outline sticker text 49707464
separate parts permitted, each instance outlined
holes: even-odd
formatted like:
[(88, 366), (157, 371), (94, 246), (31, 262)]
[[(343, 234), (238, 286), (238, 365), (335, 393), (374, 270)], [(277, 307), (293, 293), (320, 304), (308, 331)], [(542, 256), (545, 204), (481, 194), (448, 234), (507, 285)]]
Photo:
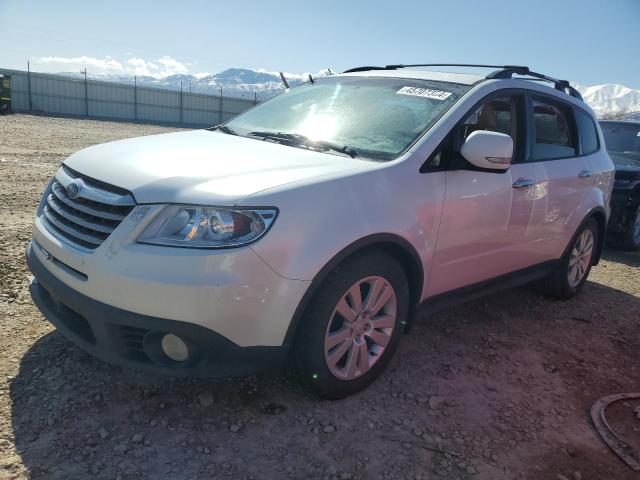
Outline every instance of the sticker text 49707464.
[(448, 92), (434, 89), (425, 88), (405, 86), (395, 93), (405, 95), (415, 96), (438, 100), (444, 100), (450, 96), (452, 92)]

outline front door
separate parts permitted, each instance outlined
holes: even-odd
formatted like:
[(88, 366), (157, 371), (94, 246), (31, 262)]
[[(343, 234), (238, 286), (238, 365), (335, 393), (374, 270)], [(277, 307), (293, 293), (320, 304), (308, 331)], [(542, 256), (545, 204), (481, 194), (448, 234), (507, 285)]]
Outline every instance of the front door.
[[(448, 145), (451, 165), (446, 173), (445, 197), (441, 222), (427, 293), (430, 296), (486, 280), (530, 265), (523, 244), (529, 223), (533, 202), (536, 181), (534, 164), (520, 162), (524, 157), (525, 124), (522, 117), (525, 98), (521, 95), (503, 95), (490, 98), (466, 118), (452, 133), (452, 139)], [(476, 130), (491, 130), (511, 135), (514, 140), (514, 152), (513, 165), (505, 172), (489, 172), (476, 170), (456, 153), (466, 137)]]

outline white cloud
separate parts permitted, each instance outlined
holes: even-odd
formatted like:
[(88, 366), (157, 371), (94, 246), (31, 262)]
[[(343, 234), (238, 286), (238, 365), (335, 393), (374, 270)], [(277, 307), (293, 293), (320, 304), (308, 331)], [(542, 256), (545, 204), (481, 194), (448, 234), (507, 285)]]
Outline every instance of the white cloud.
[(93, 74), (123, 74), (145, 76), (150, 76), (156, 78), (163, 78), (167, 76), (178, 74), (189, 74), (189, 69), (185, 64), (169, 56), (164, 56), (156, 60), (152, 61), (137, 57), (130, 58), (123, 62), (118, 61), (110, 56), (107, 56), (101, 59), (87, 56), (73, 57), (68, 57), (49, 56), (34, 59), (38, 64), (40, 69), (45, 69), (51, 71), (59, 71), (63, 69), (67, 71), (71, 69), (76, 70), (86, 68)]
[(86, 56), (74, 57), (73, 58), (49, 56), (35, 59), (36, 62), (44, 64), (59, 64), (78, 67), (89, 67), (100, 70), (101, 73), (115, 73), (123, 71), (123, 65), (119, 62), (108, 55), (104, 59), (100, 59)]

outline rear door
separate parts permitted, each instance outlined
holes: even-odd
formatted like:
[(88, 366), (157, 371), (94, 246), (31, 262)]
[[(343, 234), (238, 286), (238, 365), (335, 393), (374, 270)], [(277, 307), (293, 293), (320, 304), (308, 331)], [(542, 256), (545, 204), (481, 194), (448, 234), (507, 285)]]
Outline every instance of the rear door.
[(542, 208), (538, 209), (532, 219), (530, 228), (540, 240), (540, 251), (545, 253), (547, 259), (554, 259), (560, 256), (582, 219), (577, 217), (583, 214), (580, 207), (589, 190), (593, 188), (596, 178), (590, 156), (582, 152), (574, 108), (569, 104), (550, 96), (535, 94), (530, 96), (531, 125), (531, 158), (540, 170), (538, 190), (542, 193), (539, 198)]
[[(525, 96), (521, 91), (497, 92), (479, 104), (453, 131), (433, 157), (447, 164), (445, 197), (440, 229), (427, 294), (431, 296), (475, 283), (528, 266), (531, 260), (524, 254), (523, 240), (529, 224), (536, 182), (535, 167), (526, 161), (527, 125), (525, 111)], [(465, 139), (475, 130), (491, 130), (511, 135), (514, 141), (514, 156), (511, 167), (505, 172), (483, 171), (472, 166), (460, 156), (459, 149)]]

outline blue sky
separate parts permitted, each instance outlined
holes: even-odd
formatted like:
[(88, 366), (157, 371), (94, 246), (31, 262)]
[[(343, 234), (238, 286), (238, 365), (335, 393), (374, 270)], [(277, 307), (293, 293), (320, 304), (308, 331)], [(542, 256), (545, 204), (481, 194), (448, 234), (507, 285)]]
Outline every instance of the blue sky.
[(430, 62), (524, 64), (548, 74), (585, 84), (620, 83), (633, 88), (640, 88), (640, 0), (518, 0), (364, 1), (354, 0), (306, 2), (302, 0), (225, 2), (191, 0), (187, 2), (141, 1), (118, 1), (94, 2), (82, 0), (29, 1), (0, 0), (0, 67), (24, 69), (28, 58), (37, 71), (70, 71), (86, 63), (89, 73), (147, 73), (152, 74), (217, 72), (230, 67), (262, 68), (269, 71), (314, 72), (326, 67), (339, 71), (357, 65)]

